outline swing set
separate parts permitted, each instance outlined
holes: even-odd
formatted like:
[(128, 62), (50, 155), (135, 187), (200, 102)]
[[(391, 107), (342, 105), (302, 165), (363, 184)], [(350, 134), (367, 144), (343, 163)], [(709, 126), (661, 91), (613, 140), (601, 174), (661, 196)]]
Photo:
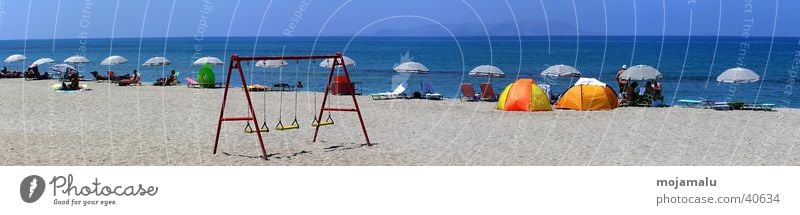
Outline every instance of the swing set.
[[(305, 60), (332, 59), (333, 62), (328, 75), (328, 80), (325, 88), (321, 106), (320, 105), (319, 114), (315, 114), (312, 124), (315, 130), (312, 142), (316, 142), (320, 127), (334, 124), (330, 112), (336, 111), (347, 112), (356, 112), (368, 147), (371, 145), (357, 100), (354, 94), (350, 96), (352, 97), (354, 107), (348, 108), (332, 108), (328, 102), (328, 97), (332, 82), (333, 76), (336, 71), (337, 67), (341, 67), (345, 77), (349, 81), (349, 75), (342, 53), (338, 52), (334, 55), (283, 56), (239, 56), (235, 54), (231, 55), (219, 117), (215, 140), (213, 147), (213, 154), (216, 154), (218, 147), (220, 134), (223, 122), (230, 121), (248, 121), (244, 131), (246, 133), (256, 133), (263, 159), (268, 160), (262, 134), (270, 131), (265, 121), (259, 126), (258, 120), (253, 105), (247, 83), (242, 67), (241, 62), (260, 61), (274, 61), (295, 60), (297, 64), (299, 60)], [(237, 69), (240, 77), (248, 108), (248, 116), (242, 116), (226, 117), (225, 112), (231, 77), (234, 69)], [(297, 118), (297, 90), (295, 90), (295, 94), (294, 121), (289, 125), (283, 125), (281, 115), (275, 128), (280, 131), (298, 129), (300, 128)], [(264, 120), (266, 117), (266, 94), (264, 94)], [(280, 102), (280, 109), (282, 109), (283, 97), (283, 89), (281, 89)], [(327, 110), (328, 116), (326, 120), (322, 122), (322, 117)], [(280, 77), (282, 82), (282, 68), (281, 66)], [(295, 64), (296, 77), (298, 66)], [(252, 120), (254, 126), (249, 126)], [(316, 105), (316, 93), (315, 95), (315, 107)], [(282, 114), (282, 110), (279, 110), (279, 114)]]

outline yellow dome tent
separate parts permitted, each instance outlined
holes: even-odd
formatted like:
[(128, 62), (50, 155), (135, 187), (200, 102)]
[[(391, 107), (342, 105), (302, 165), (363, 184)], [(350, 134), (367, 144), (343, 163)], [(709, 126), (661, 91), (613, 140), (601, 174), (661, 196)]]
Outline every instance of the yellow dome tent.
[(520, 79), (515, 82), (508, 85), (502, 92), (499, 97), (497, 105), (497, 109), (507, 111), (552, 111), (552, 107), (549, 101), (550, 101), (546, 93), (538, 87), (533, 79)]
[(582, 111), (591, 110), (610, 110), (616, 108), (618, 105), (618, 100), (615, 92), (604, 83), (592, 78), (580, 78), (577, 83), (563, 94), (556, 104), (556, 108), (563, 109), (569, 109)]

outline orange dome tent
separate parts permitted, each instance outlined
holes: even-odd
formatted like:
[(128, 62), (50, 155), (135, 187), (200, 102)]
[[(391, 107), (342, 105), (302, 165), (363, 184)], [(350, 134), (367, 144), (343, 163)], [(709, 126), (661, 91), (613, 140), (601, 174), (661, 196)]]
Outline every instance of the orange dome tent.
[(502, 92), (499, 97), (496, 109), (508, 111), (551, 111), (552, 107), (549, 102), (549, 99), (546, 93), (538, 87), (533, 79), (520, 79), (515, 82), (508, 85)]
[(592, 78), (580, 78), (573, 87), (572, 87), (563, 94), (556, 104), (556, 108), (563, 109), (568, 109), (584, 111), (589, 110), (610, 110), (618, 107), (618, 100), (615, 92), (604, 83)]

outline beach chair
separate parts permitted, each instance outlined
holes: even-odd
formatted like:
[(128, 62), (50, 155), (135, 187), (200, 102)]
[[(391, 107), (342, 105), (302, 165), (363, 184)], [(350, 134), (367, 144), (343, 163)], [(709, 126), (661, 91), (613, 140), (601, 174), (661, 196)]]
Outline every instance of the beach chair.
[(685, 99), (682, 99), (678, 100), (678, 102), (685, 107), (690, 108), (698, 108), (702, 107), (703, 101), (697, 100)]
[(467, 83), (462, 83), (460, 88), (462, 96), (461, 96), (460, 100), (463, 101), (478, 101), (480, 100), (479, 95), (474, 92), (474, 89), (471, 84)]
[(187, 87), (192, 88), (199, 88), (199, 82), (198, 82), (195, 80), (191, 78), (187, 77), (183, 79), (187, 82)]
[(109, 81), (109, 77), (104, 76), (100, 75), (97, 71), (93, 71), (89, 73), (91, 73), (95, 79), (95, 81), (100, 82)]
[(772, 111), (772, 110), (775, 105), (776, 104), (762, 103), (756, 103), (752, 104), (748, 103), (746, 104), (744, 104), (742, 108), (744, 110), (749, 110), (760, 111), (758, 110), (767, 111)]
[(389, 92), (370, 94), (370, 95), (373, 99), (374, 100), (380, 100), (393, 99), (397, 98), (404, 97), (404, 93), (407, 87), (407, 83), (403, 82), (397, 86), (393, 92)]
[(422, 92), (423, 93), (422, 97), (426, 99), (433, 100), (439, 100), (443, 99), (443, 95), (435, 92), (433, 85), (431, 82), (426, 80), (427, 81), (423, 81)]
[[(109, 79), (111, 83), (115, 83), (119, 82), (120, 79), (124, 79), (124, 78), (117, 76), (113, 71), (109, 70), (108, 72), (107, 70), (108, 79)], [(125, 75), (128, 76), (130, 75)]]
[(480, 96), (480, 100), (485, 101), (496, 101), (497, 99), (492, 86), (490, 83), (483, 83), (479, 86), (481, 90)]
[(733, 110), (733, 107), (730, 102), (714, 102), (712, 106), (711, 107), (716, 110)]

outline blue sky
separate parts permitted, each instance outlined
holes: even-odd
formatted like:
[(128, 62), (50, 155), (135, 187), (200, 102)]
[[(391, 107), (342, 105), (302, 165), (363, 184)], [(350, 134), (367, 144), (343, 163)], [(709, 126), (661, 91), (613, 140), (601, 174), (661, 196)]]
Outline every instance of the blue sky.
[[(541, 29), (547, 26), (535, 23), (549, 23), (552, 29), (561, 29), (558, 34), (629, 35), (688, 35), (691, 31), (691, 35), (716, 35), (718, 27), (721, 35), (740, 36), (748, 19), (753, 19), (752, 35), (771, 36), (774, 28), (776, 36), (800, 37), (800, 28), (793, 24), (800, 20), (800, 1), (754, 0), (750, 6), (746, 0), (698, 0), (693, 5), (691, 0), (575, 0), (512, 0), (505, 1), (497, 0), (410, 0), (398, 1), (376, 0), (289, 0), (270, 1), (266, 0), (165, 0), (84, 0), (0, 0), (0, 40), (31, 38), (32, 39), (75, 38), (82, 34), (92, 38), (133, 37), (193, 36), (200, 30), (207, 36), (280, 36), (293, 24), (292, 36), (337, 35), (348, 36), (360, 31), (366, 36), (377, 31), (413, 29), (420, 26), (438, 26), (438, 22), (448, 27), (464, 24), (481, 32), (481, 23), (491, 26), (516, 20), (524, 27)], [(693, 21), (690, 29), (689, 15), (693, 13)], [(259, 33), (262, 16), (265, 21)], [(200, 24), (205, 21), (208, 27)], [(752, 13), (745, 9), (752, 8)], [(299, 11), (301, 5), (305, 10)]]

